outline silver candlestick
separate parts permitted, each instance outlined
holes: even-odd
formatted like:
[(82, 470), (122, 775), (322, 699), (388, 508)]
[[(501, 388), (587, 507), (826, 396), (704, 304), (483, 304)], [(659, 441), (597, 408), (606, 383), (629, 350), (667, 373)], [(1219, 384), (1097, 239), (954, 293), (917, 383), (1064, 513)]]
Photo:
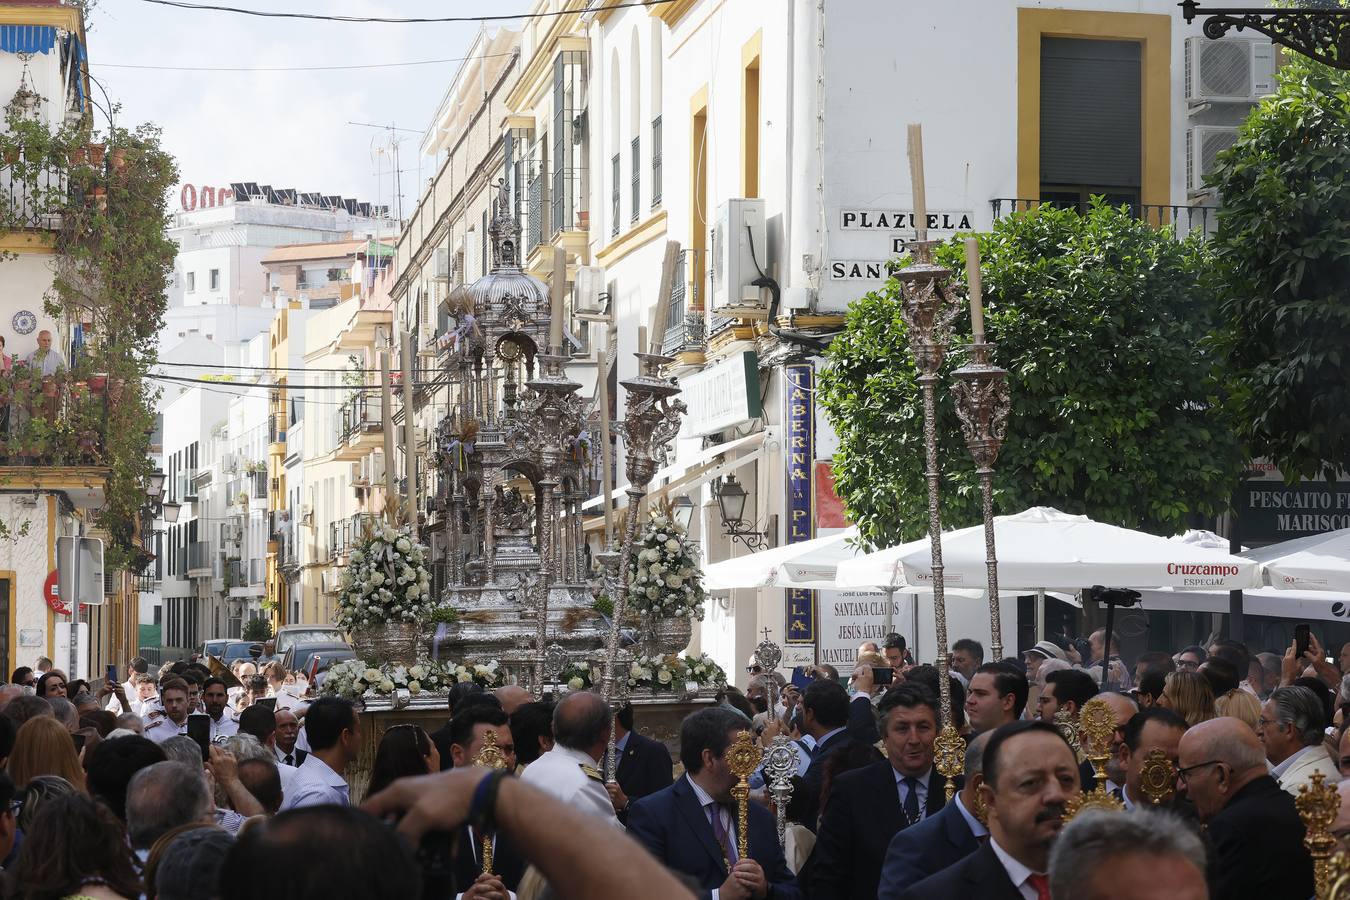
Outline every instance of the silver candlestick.
[(901, 294), (901, 315), (905, 323), (923, 397), (932, 583), (936, 631), (940, 700), (943, 724), (935, 743), (935, 766), (947, 778), (946, 793), (949, 802), (955, 791), (955, 777), (963, 771), (965, 743), (953, 725), (948, 655), (949, 649), (945, 604), (940, 507), (940, 477), (936, 430), (936, 388), (955, 320), (960, 311), (960, 303), (947, 284), (952, 271), (933, 262), (930, 242), (918, 241), (914, 246), (915, 263), (895, 273)]
[(779, 734), (773, 739), (764, 755), (764, 767), (765, 779), (776, 808), (777, 832), (780, 847), (785, 845), (786, 810), (793, 792), (792, 778), (796, 775), (799, 769), (799, 749), (795, 743), (785, 735)]

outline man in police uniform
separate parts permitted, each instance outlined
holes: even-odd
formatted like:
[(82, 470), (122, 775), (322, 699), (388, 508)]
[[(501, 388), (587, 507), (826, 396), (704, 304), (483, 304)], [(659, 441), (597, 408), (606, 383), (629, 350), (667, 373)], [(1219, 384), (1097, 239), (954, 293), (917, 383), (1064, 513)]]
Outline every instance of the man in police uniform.
[(523, 771), (522, 780), (572, 806), (620, 827), (600, 771), (600, 760), (605, 754), (612, 723), (611, 712), (599, 695), (592, 692), (573, 692), (564, 697), (555, 707), (553, 719), (554, 748), (543, 754)]
[(164, 711), (154, 711), (148, 714), (145, 725), (145, 737), (157, 743), (161, 743), (174, 736), (187, 734), (187, 721), (189, 713), (188, 696), (188, 685), (180, 677), (169, 677), (160, 683), (160, 697)]

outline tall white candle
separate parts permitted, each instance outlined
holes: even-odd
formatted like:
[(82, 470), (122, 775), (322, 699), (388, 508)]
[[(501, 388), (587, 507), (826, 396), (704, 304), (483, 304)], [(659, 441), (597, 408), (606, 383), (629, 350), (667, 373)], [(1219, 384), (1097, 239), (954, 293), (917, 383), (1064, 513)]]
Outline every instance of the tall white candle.
[(554, 248), (553, 267), (550, 280), (551, 292), (551, 306), (549, 346), (548, 351), (552, 353), (561, 353), (563, 348), (563, 325), (565, 314), (565, 298), (567, 277), (566, 270), (566, 252), (561, 248)]
[(926, 239), (927, 225), (926, 221), (927, 213), (921, 124), (911, 123), (908, 127), (908, 153), (910, 168), (913, 203), (913, 213), (917, 235), (921, 240)]
[(965, 248), (967, 268), (967, 280), (972, 327), (972, 333), (975, 344), (984, 342), (985, 332), (982, 304), (982, 290), (980, 260), (977, 240), (971, 236), (965, 240)]

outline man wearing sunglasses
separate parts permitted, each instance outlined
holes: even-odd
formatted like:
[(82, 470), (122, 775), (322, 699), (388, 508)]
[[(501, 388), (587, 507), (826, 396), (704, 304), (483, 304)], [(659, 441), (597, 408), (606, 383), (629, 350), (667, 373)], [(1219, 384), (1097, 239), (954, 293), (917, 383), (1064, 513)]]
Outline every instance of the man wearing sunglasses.
[(1203, 722), (1186, 731), (1178, 747), (1178, 788), (1189, 796), (1206, 827), (1213, 847), (1212, 895), (1230, 900), (1296, 898), (1302, 900), (1314, 894), (1312, 861), (1303, 847), (1305, 829), (1293, 800), (1268, 773), (1263, 747), (1250, 727), (1236, 718), (1223, 717)]

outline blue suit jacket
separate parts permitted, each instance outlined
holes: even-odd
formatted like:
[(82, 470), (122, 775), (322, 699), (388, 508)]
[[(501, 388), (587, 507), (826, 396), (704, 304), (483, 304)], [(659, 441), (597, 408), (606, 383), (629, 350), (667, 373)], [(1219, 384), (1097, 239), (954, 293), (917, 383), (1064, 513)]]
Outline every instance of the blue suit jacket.
[[(688, 876), (699, 884), (701, 898), (710, 898), (712, 889), (721, 887), (727, 876), (722, 850), (718, 845), (707, 817), (687, 779), (682, 777), (671, 786), (634, 802), (629, 809), (627, 832), (668, 868)], [(759, 863), (769, 884), (768, 897), (774, 900), (798, 900), (802, 896), (778, 844), (774, 815), (752, 801), (748, 807), (749, 857)]]
[(919, 881), (959, 861), (977, 850), (979, 843), (954, 801), (944, 806), (941, 812), (897, 833), (890, 842), (882, 868), (877, 900), (898, 900), (902, 892)]

